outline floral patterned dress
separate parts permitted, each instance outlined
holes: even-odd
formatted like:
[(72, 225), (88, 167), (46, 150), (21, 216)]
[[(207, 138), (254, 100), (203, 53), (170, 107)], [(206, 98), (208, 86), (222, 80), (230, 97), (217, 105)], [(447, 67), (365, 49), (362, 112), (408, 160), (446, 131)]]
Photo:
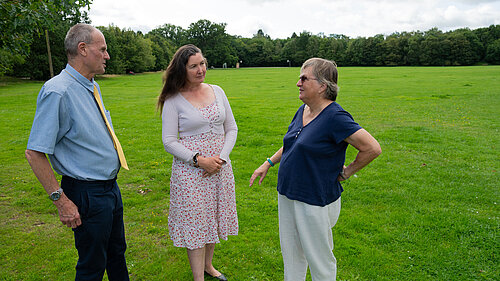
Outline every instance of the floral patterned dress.
[[(238, 223), (235, 198), (235, 183), (230, 161), (222, 166), (220, 172), (208, 177), (202, 178), (203, 169), (195, 167), (174, 157), (170, 187), (169, 232), (174, 246), (192, 249), (201, 248), (210, 243), (219, 243), (220, 239), (227, 240), (228, 235), (238, 235)], [(193, 151), (198, 151), (202, 155), (207, 157), (219, 155), (224, 144), (224, 135), (211, 132), (184, 137), (179, 140), (185, 147)], [(215, 102), (199, 110), (205, 119), (212, 121), (219, 117), (219, 108)]]

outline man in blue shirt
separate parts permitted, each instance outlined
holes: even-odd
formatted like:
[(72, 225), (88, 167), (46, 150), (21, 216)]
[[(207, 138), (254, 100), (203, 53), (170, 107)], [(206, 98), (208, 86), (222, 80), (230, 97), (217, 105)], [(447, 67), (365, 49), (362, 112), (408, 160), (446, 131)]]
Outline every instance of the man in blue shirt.
[[(115, 148), (117, 140), (112, 139), (112, 127), (108, 128), (102, 113), (111, 125), (110, 113), (102, 107), (102, 111), (96, 99), (101, 99), (98, 86), (93, 76), (105, 73), (106, 61), (110, 58), (104, 36), (98, 29), (86, 24), (77, 24), (68, 31), (64, 42), (68, 60), (66, 68), (58, 75), (46, 82), (39, 93), (36, 112), (26, 151), (26, 157), (34, 173), (57, 208), (61, 222), (73, 230), (79, 257), (76, 267), (76, 280), (102, 280), (105, 269), (110, 280), (129, 280), (125, 257), (126, 246), (123, 219), (123, 206), (120, 191), (115, 179), (121, 166), (128, 168), (119, 157)], [(60, 186), (52, 170), (51, 164), (55, 171), (63, 177)]]

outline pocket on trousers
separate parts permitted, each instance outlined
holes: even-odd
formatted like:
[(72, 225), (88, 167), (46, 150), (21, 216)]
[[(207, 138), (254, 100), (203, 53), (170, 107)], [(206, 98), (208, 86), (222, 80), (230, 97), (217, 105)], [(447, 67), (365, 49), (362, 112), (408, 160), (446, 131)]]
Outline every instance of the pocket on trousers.
[(87, 191), (83, 190), (80, 190), (79, 194), (77, 194), (76, 198), (77, 202), (73, 202), (77, 205), (79, 213), (80, 213), (80, 217), (83, 219), (88, 217), (89, 207), (89, 199)]
[(76, 205), (81, 218), (86, 217), (89, 209), (88, 205), (89, 199), (88, 201), (88, 196), (86, 191), (78, 188), (67, 188), (67, 186), (64, 190), (65, 195)]

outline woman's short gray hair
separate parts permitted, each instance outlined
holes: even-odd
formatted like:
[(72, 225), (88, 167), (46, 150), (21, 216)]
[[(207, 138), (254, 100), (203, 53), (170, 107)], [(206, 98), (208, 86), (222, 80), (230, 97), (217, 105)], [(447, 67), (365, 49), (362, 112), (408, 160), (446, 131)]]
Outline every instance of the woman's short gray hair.
[(336, 62), (320, 58), (311, 58), (306, 61), (302, 64), (301, 71), (309, 67), (312, 69), (312, 73), (316, 78), (318, 82), (327, 86), (325, 93), (325, 98), (334, 101), (336, 100), (339, 88), (337, 83), (338, 79), (338, 72)]
[(66, 35), (64, 43), (66, 53), (68, 57), (75, 57), (78, 53), (78, 44), (82, 42), (88, 44), (92, 43), (92, 34), (98, 30), (94, 27), (88, 24), (78, 23), (70, 28)]

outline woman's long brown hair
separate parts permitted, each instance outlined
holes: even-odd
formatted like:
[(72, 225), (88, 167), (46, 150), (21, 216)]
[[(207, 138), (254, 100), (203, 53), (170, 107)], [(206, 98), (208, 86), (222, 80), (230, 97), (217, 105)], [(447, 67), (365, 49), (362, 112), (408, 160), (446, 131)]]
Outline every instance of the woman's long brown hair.
[(186, 82), (186, 66), (188, 61), (191, 56), (202, 52), (199, 48), (192, 44), (188, 44), (181, 47), (177, 50), (169, 64), (166, 70), (163, 78), (164, 84), (163, 88), (158, 98), (157, 107), (161, 115), (163, 108), (164, 103), (167, 99), (179, 92), (179, 90), (183, 88)]

